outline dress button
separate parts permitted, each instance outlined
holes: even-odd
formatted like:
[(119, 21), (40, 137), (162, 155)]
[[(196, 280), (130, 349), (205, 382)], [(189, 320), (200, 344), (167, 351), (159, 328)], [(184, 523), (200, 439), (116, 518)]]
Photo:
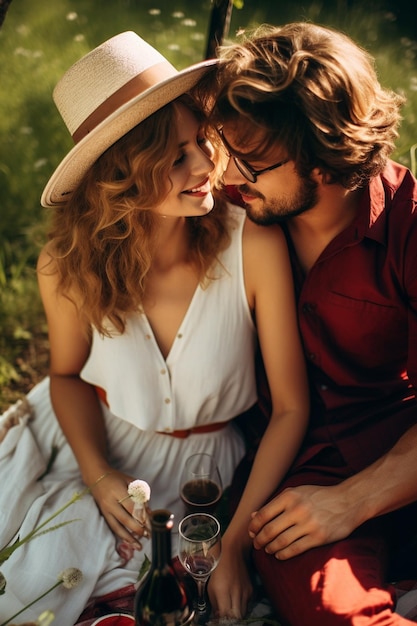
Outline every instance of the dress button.
[(171, 403), (171, 399), (169, 398), (165, 398), (164, 402), (167, 404), (170, 404)]

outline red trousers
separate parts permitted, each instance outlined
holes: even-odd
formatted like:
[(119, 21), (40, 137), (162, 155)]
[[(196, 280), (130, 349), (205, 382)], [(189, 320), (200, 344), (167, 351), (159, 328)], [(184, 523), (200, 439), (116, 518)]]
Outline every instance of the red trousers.
[[(405, 542), (410, 532), (417, 529), (415, 507), (408, 508), (371, 520), (360, 527), (345, 540), (316, 548), (285, 561), (280, 561), (261, 550), (253, 550), (254, 563), (270, 600), (283, 626), (407, 626), (415, 623), (395, 613), (395, 588), (386, 581), (388, 577), (388, 562), (395, 548)], [(339, 480), (343, 464), (327, 474), (302, 473), (292, 476), (282, 488), (299, 484), (333, 484)]]
[(283, 626), (402, 626), (416, 624), (395, 613), (395, 592), (392, 586), (384, 582), (385, 570), (385, 547), (380, 535), (375, 535), (359, 530), (347, 539), (333, 544), (313, 549), (303, 554), (286, 561), (279, 561), (262, 550), (254, 551), (255, 564), (265, 587), (267, 593)]

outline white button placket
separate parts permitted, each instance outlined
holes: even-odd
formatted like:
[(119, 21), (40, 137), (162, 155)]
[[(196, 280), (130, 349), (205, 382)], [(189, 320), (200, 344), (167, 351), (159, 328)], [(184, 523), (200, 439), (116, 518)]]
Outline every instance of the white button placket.
[(170, 376), (166, 363), (157, 344), (148, 320), (145, 314), (142, 314), (142, 318), (146, 329), (145, 335), (146, 341), (151, 341), (160, 364), (159, 371), (160, 387), (163, 400), (163, 413), (161, 416), (162, 419), (161, 430), (168, 433), (173, 432), (174, 428), (174, 407)]
[(166, 425), (164, 426), (163, 430), (168, 433), (174, 431), (173, 424), (173, 410), (172, 393), (169, 374), (166, 368), (160, 368), (161, 388), (163, 389), (164, 397), (164, 404), (165, 408), (164, 413), (164, 421)]

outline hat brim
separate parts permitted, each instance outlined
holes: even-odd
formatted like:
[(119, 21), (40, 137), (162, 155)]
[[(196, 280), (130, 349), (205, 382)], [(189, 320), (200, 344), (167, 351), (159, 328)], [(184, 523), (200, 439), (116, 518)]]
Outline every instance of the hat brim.
[(63, 204), (79, 183), (86, 172), (105, 151), (119, 139), (137, 125), (155, 112), (191, 89), (210, 67), (218, 63), (218, 59), (210, 59), (186, 68), (128, 101), (109, 116), (74, 146), (58, 166), (46, 185), (41, 197), (41, 205), (47, 208)]

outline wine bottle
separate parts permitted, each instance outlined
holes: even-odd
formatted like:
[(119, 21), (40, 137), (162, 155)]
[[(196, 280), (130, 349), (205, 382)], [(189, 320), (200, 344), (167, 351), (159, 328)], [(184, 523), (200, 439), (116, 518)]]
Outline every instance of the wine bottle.
[(171, 534), (174, 516), (170, 511), (163, 509), (151, 511), (150, 516), (152, 539), (152, 553), (151, 566), (148, 573), (136, 592), (134, 604), (135, 626), (187, 626), (193, 624), (194, 614), (191, 599), (186, 588), (176, 575), (172, 562), (171, 549)]

